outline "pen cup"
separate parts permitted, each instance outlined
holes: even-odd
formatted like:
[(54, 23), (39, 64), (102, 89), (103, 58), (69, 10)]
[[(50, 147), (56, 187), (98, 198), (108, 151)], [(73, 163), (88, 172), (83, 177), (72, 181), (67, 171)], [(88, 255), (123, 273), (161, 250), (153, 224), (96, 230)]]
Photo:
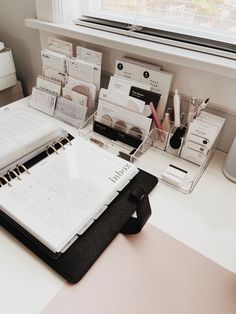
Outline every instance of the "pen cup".
[(168, 143), (169, 134), (168, 132), (161, 130), (157, 128), (154, 128), (151, 132), (149, 136), (150, 140), (151, 140), (151, 144), (152, 146), (161, 150), (165, 150), (166, 149), (167, 141)]

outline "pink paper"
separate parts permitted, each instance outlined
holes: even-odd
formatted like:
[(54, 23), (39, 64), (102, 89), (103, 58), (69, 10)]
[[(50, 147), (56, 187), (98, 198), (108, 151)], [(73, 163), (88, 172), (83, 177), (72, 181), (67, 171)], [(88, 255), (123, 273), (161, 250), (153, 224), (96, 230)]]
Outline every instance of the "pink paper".
[(42, 313), (47, 314), (144, 314), (236, 314), (236, 275), (225, 269), (154, 227), (147, 225), (139, 235), (130, 236), (118, 235), (115, 239), (80, 282), (74, 285), (67, 285), (55, 296)]

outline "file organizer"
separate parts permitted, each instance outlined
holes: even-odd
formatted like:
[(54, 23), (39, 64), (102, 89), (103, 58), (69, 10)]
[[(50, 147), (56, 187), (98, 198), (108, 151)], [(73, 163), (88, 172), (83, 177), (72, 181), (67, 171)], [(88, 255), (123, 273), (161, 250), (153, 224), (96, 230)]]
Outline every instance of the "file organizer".
[(146, 141), (147, 135), (145, 132), (141, 133), (141, 129), (137, 133), (137, 127), (133, 125), (131, 126), (130, 131), (120, 125), (118, 129), (110, 126), (110, 121), (102, 117), (98, 116), (96, 112), (91, 116), (79, 130), (79, 135), (87, 140), (92, 142), (116, 155), (121, 157), (133, 163), (133, 156), (136, 151), (141, 148), (142, 144)]
[[(60, 97), (48, 91), (39, 89), (33, 86), (32, 94), (29, 98), (29, 106), (57, 119), (74, 127), (77, 128), (83, 127), (86, 123), (87, 119), (94, 114), (95, 108), (91, 109), (79, 104), (73, 102), (63, 97)], [(35, 93), (38, 95), (35, 97)]]
[[(119, 232), (131, 234), (139, 232), (145, 224), (151, 213), (150, 205), (148, 199), (148, 194), (155, 186), (159, 182), (156, 177), (146, 172), (141, 170), (119, 194), (112, 202), (101, 216), (63, 253), (55, 254), (53, 253), (12, 219), (0, 210), (0, 224), (27, 247), (38, 256), (55, 271), (68, 281), (72, 283), (78, 282), (85, 274)], [(36, 163), (45, 158), (51, 153), (67, 143), (74, 138), (70, 136), (58, 142), (48, 146), (47, 149), (18, 167), (22, 172), (33, 167)], [(6, 175), (5, 183), (7, 184), (11, 177), (16, 176), (17, 172), (14, 170)], [(137, 218), (131, 216), (136, 212)], [(145, 186), (142, 185), (145, 181)]]

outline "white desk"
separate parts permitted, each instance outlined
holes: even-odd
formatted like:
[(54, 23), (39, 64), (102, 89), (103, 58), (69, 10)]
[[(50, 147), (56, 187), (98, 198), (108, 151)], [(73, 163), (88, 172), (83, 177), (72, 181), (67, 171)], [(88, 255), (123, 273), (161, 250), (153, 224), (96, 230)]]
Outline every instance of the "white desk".
[[(235, 204), (236, 200), (236, 185), (225, 178), (222, 173), (222, 165), (225, 157), (225, 153), (217, 152), (211, 163), (192, 193), (188, 196), (165, 185), (160, 182), (150, 195), (150, 200), (153, 213), (149, 222), (163, 231), (201, 253), (217, 263), (236, 273), (236, 208)], [(30, 314), (39, 313), (59, 290), (64, 286), (65, 282), (51, 270), (38, 258), (0, 227), (0, 312), (4, 314)], [(54, 122), (65, 128), (73, 135), (78, 135), (78, 131), (56, 120)], [(27, 99), (24, 99), (10, 105), (11, 110), (19, 106), (27, 106)], [(0, 107), (0, 112), (5, 109)]]

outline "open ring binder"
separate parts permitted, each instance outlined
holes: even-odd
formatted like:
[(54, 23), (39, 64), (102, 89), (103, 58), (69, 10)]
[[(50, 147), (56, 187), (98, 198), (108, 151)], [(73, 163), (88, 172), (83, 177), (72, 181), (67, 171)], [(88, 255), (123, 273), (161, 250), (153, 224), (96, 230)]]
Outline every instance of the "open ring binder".
[[(14, 218), (15, 216), (9, 215), (9, 211), (0, 210), (0, 224), (5, 228), (49, 265), (54, 270), (67, 280), (73, 283), (78, 282), (85, 274), (93, 264), (119, 232), (129, 233), (133, 233), (133, 225), (134, 221), (132, 219), (132, 230), (129, 231), (129, 226), (128, 222), (131, 218), (135, 211), (138, 211), (138, 224), (134, 231), (139, 233), (151, 213), (149, 204), (146, 197), (158, 182), (157, 178), (141, 170), (129, 180), (126, 186), (117, 192), (115, 198), (113, 198), (104, 212), (97, 218), (94, 221), (85, 232), (78, 236), (65, 251), (53, 251), (41, 241), (39, 237), (24, 226), (21, 221)], [(54, 142), (50, 145), (54, 148), (52, 153), (48, 155), (48, 146), (43, 152), (29, 160), (25, 164), (19, 165), (9, 174), (12, 179), (15, 171), (19, 176), (32, 167), (37, 166), (31, 172), (31, 174), (25, 182), (31, 182), (31, 177), (35, 175), (35, 169), (39, 174), (41, 169), (36, 165), (44, 158), (53, 163), (57, 160), (62, 161), (61, 157), (70, 155), (78, 145), (70, 142), (71, 136), (60, 140), (62, 145), (72, 145), (72, 150), (61, 151), (58, 157), (54, 159), (48, 156), (62, 147), (60, 143)], [(0, 177), (0, 186), (9, 182), (5, 177)], [(17, 202), (14, 207), (16, 212), (21, 209)], [(121, 165), (126, 165), (126, 161), (119, 158)], [(101, 182), (93, 181), (103, 189)], [(8, 202), (0, 204), (7, 209)], [(142, 186), (145, 181), (145, 186), (141, 190), (136, 188)], [(1, 196), (5, 197), (5, 190), (2, 190)], [(36, 185), (44, 177), (37, 179)], [(11, 192), (16, 193), (13, 185)], [(101, 150), (97, 146), (90, 144), (95, 148)], [(73, 192), (79, 194), (76, 188)], [(39, 166), (46, 164), (41, 162)], [(37, 196), (41, 198), (42, 193)], [(56, 212), (61, 209), (57, 207)], [(80, 175), (82, 168), (79, 168)], [(25, 190), (27, 185), (23, 185)], [(24, 184), (23, 177), (21, 182)], [(21, 184), (17, 185), (20, 189)], [(112, 180), (116, 180), (115, 176)], [(61, 180), (59, 186), (61, 186)]]

